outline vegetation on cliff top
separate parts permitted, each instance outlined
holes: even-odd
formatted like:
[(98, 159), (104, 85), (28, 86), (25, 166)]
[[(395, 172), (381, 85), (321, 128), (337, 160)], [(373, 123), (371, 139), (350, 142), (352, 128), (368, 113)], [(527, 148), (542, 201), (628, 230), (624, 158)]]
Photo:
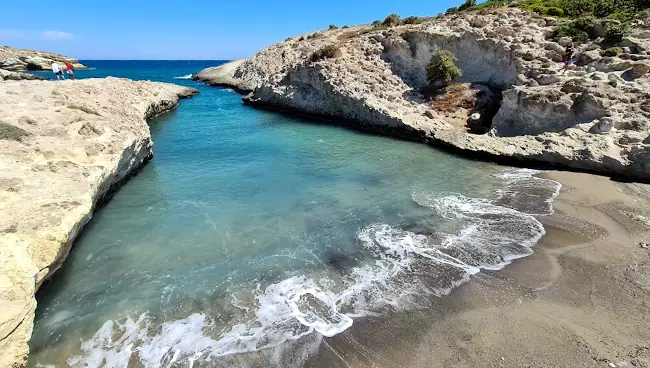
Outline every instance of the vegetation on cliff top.
[(633, 25), (633, 19), (637, 14), (650, 8), (650, 0), (521, 0), (517, 1), (507, 0), (489, 0), (479, 4), (474, 0), (467, 0), (458, 7), (447, 8), (446, 14), (452, 14), (464, 11), (475, 11), (487, 8), (508, 6), (517, 8), (544, 16), (549, 16), (568, 20), (555, 28), (556, 37), (569, 37), (576, 42), (586, 42), (597, 37), (594, 31), (596, 27), (595, 18), (608, 18), (613, 21), (607, 24), (604, 40), (606, 44), (612, 45), (620, 41), (629, 34)]
[(451, 13), (466, 10), (470, 11), (483, 9), (490, 7), (509, 6), (546, 16), (563, 17), (574, 19), (588, 15), (592, 15), (599, 18), (611, 17), (616, 19), (629, 17), (636, 12), (642, 11), (650, 8), (650, 0), (522, 0), (518, 1), (506, 0), (490, 0), (476, 5), (476, 0), (467, 0), (462, 5), (457, 8), (451, 8), (446, 12)]

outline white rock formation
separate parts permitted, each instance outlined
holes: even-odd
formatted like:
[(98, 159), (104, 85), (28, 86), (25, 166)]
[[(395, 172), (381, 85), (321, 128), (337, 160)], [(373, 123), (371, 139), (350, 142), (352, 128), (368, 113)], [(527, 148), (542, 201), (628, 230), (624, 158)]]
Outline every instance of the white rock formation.
[[(317, 32), (270, 46), (250, 58), (200, 72), (194, 78), (216, 85), (232, 85), (241, 90), (253, 91), (244, 101), (256, 106), (323, 116), (359, 129), (370, 130), (458, 149), (482, 158), (549, 163), (558, 166), (650, 180), (650, 109), (648, 103), (650, 84), (648, 77), (650, 56), (643, 54), (645, 40), (635, 39), (627, 40), (631, 51), (640, 53), (601, 58), (598, 45), (585, 45), (579, 51), (578, 68), (563, 74), (560, 70), (563, 48), (570, 40), (552, 41), (554, 20), (532, 16), (517, 9), (502, 8), (494, 10), (465, 13), (432, 19), (420, 24), (377, 29), (367, 26)], [(420, 92), (426, 84), (425, 66), (431, 55), (438, 49), (450, 50), (458, 57), (457, 64), (463, 74), (459, 82), (489, 85), (503, 89), (503, 100), (489, 134), (475, 135), (445, 119), (445, 114), (435, 110)], [(329, 45), (338, 46), (342, 52), (341, 57), (310, 62), (313, 52)], [(595, 133), (591, 127), (603, 118), (614, 119), (614, 127), (605, 134)]]
[(0, 69), (0, 82), (7, 80), (45, 80), (48, 78), (43, 78), (29, 73), (17, 72)]
[(136, 82), (124, 79), (107, 78), (57, 82), (35, 81), (6, 81), (0, 84), (0, 199), (0, 367), (17, 367), (25, 364), (36, 304), (34, 295), (41, 283), (57, 270), (67, 255), (76, 236), (91, 217), (96, 204), (144, 164), (152, 156), (152, 144), (146, 120), (161, 114), (175, 107), (181, 98), (193, 95), (195, 90), (170, 84), (147, 82)]
[(0, 69), (11, 71), (42, 70), (51, 70), (51, 64), (55, 61), (62, 65), (66, 61), (70, 62), (76, 70), (88, 68), (75, 59), (58, 54), (26, 49), (13, 48), (5, 46), (0, 46)]

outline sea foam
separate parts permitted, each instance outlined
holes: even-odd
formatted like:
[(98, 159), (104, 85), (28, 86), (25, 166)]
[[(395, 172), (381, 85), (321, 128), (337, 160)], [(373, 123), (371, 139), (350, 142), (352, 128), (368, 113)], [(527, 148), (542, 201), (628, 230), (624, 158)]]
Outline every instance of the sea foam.
[[(355, 318), (380, 314), (388, 310), (407, 310), (427, 307), (431, 296), (444, 296), (482, 269), (497, 270), (516, 259), (531, 254), (532, 248), (544, 234), (544, 228), (534, 215), (552, 214), (552, 201), (559, 192), (559, 184), (551, 180), (535, 178), (531, 170), (512, 170), (501, 175), (503, 186), (494, 200), (471, 198), (455, 193), (414, 193), (412, 198), (419, 205), (431, 209), (436, 216), (458, 224), (456, 231), (435, 230), (425, 235), (380, 223), (367, 225), (357, 233), (357, 245), (373, 255), (370, 260), (350, 269), (342, 275), (296, 275), (253, 291), (254, 304), (232, 296), (231, 304), (249, 317), (241, 323), (218, 327), (213, 318), (197, 312), (183, 319), (156, 324), (154, 318), (144, 313), (136, 319), (127, 318), (123, 321), (108, 321), (88, 340), (83, 342), (79, 354), (69, 357), (67, 363), (73, 367), (124, 367), (134, 357), (145, 367), (203, 365), (207, 362), (240, 353), (259, 352), (310, 336), (330, 337), (349, 329)], [(277, 358), (278, 352), (269, 355)]]

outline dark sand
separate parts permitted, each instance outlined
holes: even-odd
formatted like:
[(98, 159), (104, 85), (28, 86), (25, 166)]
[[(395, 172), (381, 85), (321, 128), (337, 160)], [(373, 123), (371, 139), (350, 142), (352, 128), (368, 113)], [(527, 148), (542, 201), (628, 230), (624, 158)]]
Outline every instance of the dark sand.
[(646, 249), (639, 243), (650, 243), (650, 185), (615, 183), (604, 177), (566, 172), (553, 172), (540, 175), (563, 183), (562, 192), (554, 203), (555, 215), (538, 217), (545, 225), (547, 233), (536, 247), (533, 255), (517, 261), (500, 271), (482, 272), (447, 296), (433, 299), (431, 308), (421, 311), (398, 313), (386, 317), (358, 319), (349, 330), (332, 338), (324, 338), (319, 353), (306, 362), (307, 367), (621, 367), (648, 367), (650, 362), (650, 249)]

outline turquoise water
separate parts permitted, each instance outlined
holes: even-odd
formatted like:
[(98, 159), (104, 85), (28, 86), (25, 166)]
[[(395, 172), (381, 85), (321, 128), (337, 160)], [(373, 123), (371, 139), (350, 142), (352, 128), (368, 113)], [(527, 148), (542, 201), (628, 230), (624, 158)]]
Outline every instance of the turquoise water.
[(150, 122), (155, 158), (93, 216), (58, 275), (39, 290), (37, 316), (31, 347), (30, 365), (133, 367), (233, 365), (275, 366), (301, 366), (306, 348), (295, 341), (317, 342), (348, 328), (356, 318), (402, 309), (427, 308), (427, 298), (442, 296), (482, 268), (499, 268), (514, 258), (526, 255), (544, 231), (534, 217), (516, 210), (525, 202), (528, 213), (544, 213), (557, 188), (524, 172), (455, 157), (425, 146), (313, 123), (243, 106), (239, 95), (230, 90), (204, 86), (182, 77), (218, 62), (85, 62), (97, 69), (77, 72), (80, 78), (108, 75), (173, 82), (200, 89), (201, 95), (183, 102), (176, 111)]

